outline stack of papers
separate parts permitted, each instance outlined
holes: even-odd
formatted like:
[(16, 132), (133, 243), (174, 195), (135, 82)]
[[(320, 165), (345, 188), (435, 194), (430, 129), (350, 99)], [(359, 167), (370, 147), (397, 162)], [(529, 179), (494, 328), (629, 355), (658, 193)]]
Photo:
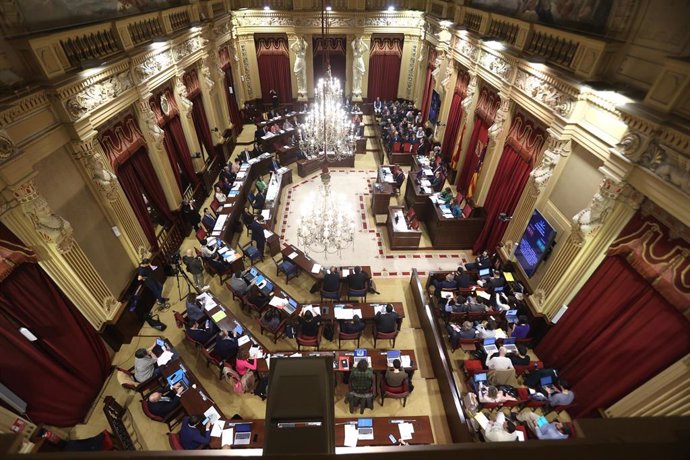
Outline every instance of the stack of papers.
[(240, 347), (249, 342), (250, 341), (250, 337), (247, 335), (242, 335), (238, 340), (238, 346)]
[(486, 292), (477, 290), (476, 292), (477, 296), (485, 299), (490, 300), (491, 296)]
[(320, 264), (315, 263), (312, 268), (311, 271), (311, 273), (318, 274), (322, 268)]
[[(394, 214), (394, 219), (393, 224), (394, 230), (399, 231), (409, 231), (408, 226), (403, 213), (401, 210), (397, 210)], [(397, 217), (397, 223), (395, 220)]]
[(342, 276), (345, 277), (349, 276), (350, 272), (350, 270), (348, 269), (343, 268), (342, 271)]
[(297, 257), (298, 255), (298, 253), (293, 251), (292, 253), (288, 255), (288, 258), (292, 260), (293, 259)]
[(221, 437), (222, 432), (225, 424), (225, 421), (221, 420), (217, 420), (214, 424), (212, 428), (210, 436), (214, 437)]
[(222, 231), (222, 229), (223, 229), (228, 216), (227, 214), (223, 214), (217, 217), (216, 223), (213, 230), (216, 231)]
[(204, 413), (204, 416), (210, 421), (215, 424), (216, 422), (220, 420), (220, 415), (219, 413), (214, 406), (210, 406)]
[(358, 439), (359, 434), (358, 429), (356, 425), (347, 424), (343, 426), (345, 430), (344, 443), (344, 447), (356, 447)]
[(385, 313), (386, 305), (384, 304), (376, 304), (371, 306), (374, 308), (374, 314), (380, 313), (383, 314)]
[(321, 314), (310, 304), (306, 305), (302, 305), (302, 310), (305, 312), (309, 311), (310, 312), (315, 316)]
[(157, 362), (158, 366), (163, 366), (167, 364), (170, 360), (174, 356), (173, 353), (168, 350), (166, 350), (157, 358)]
[(229, 428), (222, 431), (221, 443), (221, 447), (227, 445), (231, 446), (233, 445), (234, 435), (234, 430), (233, 428)]
[(264, 237), (267, 238), (271, 237), (274, 234), (271, 231), (264, 229)]
[(411, 363), (411, 359), (410, 355), (402, 355), (400, 358), (401, 362), (401, 366), (404, 368), (408, 368), (412, 367)]
[(345, 308), (334, 308), (334, 315), (336, 319), (341, 320), (351, 320), (353, 317), (353, 309)]
[(283, 307), (288, 304), (288, 300), (284, 298), (277, 296), (273, 296), (269, 301), (269, 305), (276, 307)]
[(264, 210), (262, 210), (261, 215), (261, 216), (263, 220), (267, 220), (270, 219), (271, 211), (268, 209)]
[(225, 311), (221, 310), (212, 316), (213, 321), (217, 323), (218, 322), (227, 317)]
[(420, 185), (423, 187), (430, 187), (431, 185), (430, 181), (426, 179), (422, 179), (420, 182)]
[(409, 423), (405, 422), (403, 423), (399, 423), (398, 426), (400, 434), (400, 439), (404, 440), (408, 440), (412, 439), (412, 435), (414, 432), (414, 427), (412, 423)]

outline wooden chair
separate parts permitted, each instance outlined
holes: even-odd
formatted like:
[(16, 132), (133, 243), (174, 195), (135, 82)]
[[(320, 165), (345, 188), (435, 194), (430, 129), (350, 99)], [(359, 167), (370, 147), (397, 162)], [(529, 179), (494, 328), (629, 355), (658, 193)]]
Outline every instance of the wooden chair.
[(373, 332), (374, 348), (377, 348), (377, 340), (391, 340), (391, 348), (395, 348), (395, 342), (399, 333), (399, 325), (397, 326), (395, 331), (389, 333), (381, 332), (377, 330), (376, 323), (374, 323), (373, 328)]
[(196, 237), (199, 242), (207, 238), (207, 232), (204, 228), (200, 227), (196, 232)]
[(243, 259), (248, 258), (252, 266), (255, 262), (259, 260), (263, 261), (264, 257), (262, 253), (257, 248), (254, 241), (250, 241), (250, 242), (246, 244), (240, 248), (243, 255)]
[(289, 284), (289, 280), (298, 276), (299, 276), (299, 267), (289, 260), (283, 257), (276, 261), (272, 256), (271, 258), (276, 266), (276, 274), (279, 275), (282, 273), (286, 276), (286, 284)]
[(167, 424), (169, 430), (172, 430), (180, 421), (183, 414), (182, 406), (180, 405), (174, 410), (166, 416), (162, 417), (154, 414), (150, 411), (149, 403), (147, 398), (142, 398), (140, 402), (144, 413), (149, 419), (159, 422)]
[(273, 344), (277, 343), (277, 340), (285, 335), (285, 329), (289, 319), (289, 317), (285, 317), (279, 324), (278, 327), (273, 330), (267, 327), (261, 320), (259, 317), (257, 320), (259, 324), (260, 330), (261, 335), (271, 334), (273, 337)]
[(402, 385), (398, 387), (393, 387), (388, 385), (385, 380), (385, 376), (382, 376), (380, 384), (381, 402), (381, 406), (385, 405), (384, 404), (384, 400), (386, 397), (398, 399), (402, 399), (402, 406), (405, 407), (407, 398), (410, 394), (409, 387), (409, 383), (407, 378), (404, 380)]
[(134, 377), (134, 367), (127, 369), (116, 367), (117, 377), (118, 381), (124, 389), (135, 391), (143, 395), (153, 388), (159, 386), (159, 378), (154, 376), (143, 382), (137, 382)]
[(318, 352), (320, 345), (320, 343), (323, 331), (323, 324), (321, 324), (318, 329), (318, 332), (316, 336), (312, 337), (305, 336), (298, 330), (296, 337), (298, 351), (300, 351), (302, 347), (315, 347)]
[(355, 333), (345, 333), (340, 330), (340, 323), (338, 323), (338, 348), (341, 349), (341, 340), (356, 340), (356, 348), (360, 348), (360, 341), (363, 331)]

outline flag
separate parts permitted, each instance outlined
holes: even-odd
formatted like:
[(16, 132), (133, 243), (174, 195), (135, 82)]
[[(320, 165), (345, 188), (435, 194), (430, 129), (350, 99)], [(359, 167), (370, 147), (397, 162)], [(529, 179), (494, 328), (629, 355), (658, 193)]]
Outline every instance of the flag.
[(475, 170), (472, 175), (468, 189), (467, 194), (467, 198), (472, 198), (475, 189), (477, 184), (479, 173), (480, 173), (487, 149), (487, 145), (482, 140), (478, 139), (476, 144), (475, 153), (479, 159), (476, 166)]

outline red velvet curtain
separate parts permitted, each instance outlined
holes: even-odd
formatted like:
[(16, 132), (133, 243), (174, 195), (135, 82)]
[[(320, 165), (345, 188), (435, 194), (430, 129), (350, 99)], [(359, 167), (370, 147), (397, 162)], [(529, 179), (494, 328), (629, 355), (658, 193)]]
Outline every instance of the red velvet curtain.
[(463, 109), (461, 103), (464, 98), (463, 95), (456, 92), (453, 96), (450, 109), (449, 115), (447, 119), (445, 132), (442, 145), (442, 152), (446, 162), (450, 162), (451, 157), (456, 138), (459, 130), (463, 114)]
[(276, 90), (280, 103), (287, 103), (292, 102), (291, 73), (287, 39), (286, 37), (262, 37), (256, 39), (257, 56), (263, 100), (266, 103), (271, 103), (270, 90)]
[[(27, 403), (27, 413), (34, 422), (58, 426), (71, 426), (82, 422), (110, 372), (110, 358), (98, 334), (41, 268), (36, 263), (24, 263), (15, 267), (13, 271), (0, 285), (0, 368), (2, 372), (2, 382)], [(38, 337), (38, 341), (30, 342), (18, 332), (19, 327), (25, 327)], [(15, 238), (5, 227), (0, 225), (0, 233), (3, 239)]]
[(141, 193), (146, 195), (151, 204), (163, 219), (169, 222), (173, 222), (173, 217), (167, 203), (165, 196), (145, 147), (141, 147), (124, 162), (117, 167), (116, 174), (119, 182), (149, 242), (153, 248), (157, 248), (156, 234)]
[(374, 37), (372, 41), (369, 63), (367, 98), (370, 101), (374, 101), (378, 96), (382, 100), (393, 100), (397, 99), (397, 94), (400, 71), (403, 41), (401, 38), (389, 37)]
[(535, 350), (547, 366), (557, 369), (561, 377), (569, 381), (576, 396), (574, 408), (568, 411), (575, 417), (596, 416), (597, 410), (615, 402), (684, 356), (690, 349), (690, 323), (620, 256), (608, 256), (570, 303), (568, 311), (546, 336)]
[(315, 82), (325, 77), (326, 68), (323, 62), (325, 52), (327, 47), (328, 53), (328, 58), (330, 63), (332, 76), (339, 79), (344, 84), (346, 77), (346, 41), (345, 37), (331, 37), (324, 42), (320, 37), (313, 38), (313, 47), (314, 51), (313, 62), (314, 80)]
[(424, 90), (423, 94), (422, 105), (422, 120), (424, 123), (427, 119), (430, 109), (430, 104), (432, 92), (435, 85), (435, 81), (432, 74), (433, 70), (434, 69), (432, 65), (427, 66), (427, 71)]
[(211, 157), (215, 155), (215, 148), (208, 121), (205, 111), (201, 93), (199, 92), (190, 100), (193, 104), (192, 113), (192, 119), (199, 144), (205, 148), (209, 156)]
[(164, 145), (174, 172), (177, 183), (181, 193), (184, 194), (185, 190), (185, 184), (183, 184), (181, 174), (182, 172), (191, 184), (196, 185), (198, 181), (191, 158), (179, 117), (177, 114), (162, 126), (164, 133)]
[(484, 226), (473, 247), (473, 252), (478, 253), (484, 249), (492, 252), (502, 237), (508, 223), (498, 220), (498, 215), (503, 212), (510, 216), (516, 207), (529, 177), (532, 167), (530, 159), (524, 159), (510, 144), (505, 146), (484, 205), (486, 213), (486, 218)]
[(471, 183), (472, 178), (477, 169), (481, 167), (481, 162), (484, 150), (488, 141), (488, 128), (480, 117), (475, 117), (473, 129), (462, 169), (461, 169), (457, 185), (458, 190), (464, 195), (466, 195)]
[[(225, 76), (225, 90), (228, 103), (229, 112), (234, 131), (236, 135), (240, 133), (242, 129), (242, 123), (239, 108), (237, 102), (232, 71), (231, 67), (229, 65), (223, 68)], [(230, 88), (232, 88), (232, 92), (231, 94)]]

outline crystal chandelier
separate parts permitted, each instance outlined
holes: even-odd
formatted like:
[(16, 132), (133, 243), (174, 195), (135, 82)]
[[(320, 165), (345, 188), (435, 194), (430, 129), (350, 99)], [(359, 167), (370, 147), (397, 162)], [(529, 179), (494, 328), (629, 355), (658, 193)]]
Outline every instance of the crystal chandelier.
[(355, 227), (354, 214), (348, 205), (346, 206), (341, 196), (332, 193), (330, 186), (330, 174), (324, 171), (321, 175), (321, 183), (317, 194), (311, 194), (303, 204), (302, 215), (299, 221), (297, 233), (299, 244), (307, 252), (312, 251), (325, 254), (326, 259), (328, 254), (338, 253), (353, 244)]

